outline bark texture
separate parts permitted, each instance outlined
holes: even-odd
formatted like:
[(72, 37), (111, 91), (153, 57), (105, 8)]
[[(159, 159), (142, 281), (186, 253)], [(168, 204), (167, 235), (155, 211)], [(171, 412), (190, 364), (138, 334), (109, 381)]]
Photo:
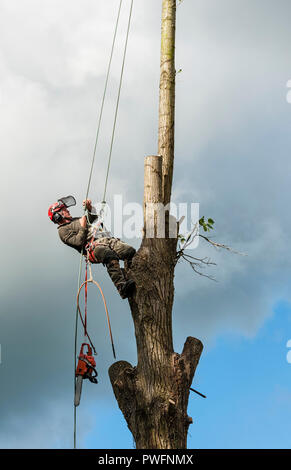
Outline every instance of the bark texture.
[(160, 88), (159, 111), (159, 125), (158, 154), (163, 155), (163, 201), (165, 205), (170, 202), (173, 176), (174, 150), (174, 134), (175, 112), (175, 78), (176, 74), (175, 65), (175, 40), (176, 18), (176, 0), (164, 0), (162, 4), (162, 24), (161, 47), (160, 70)]
[(187, 447), (187, 432), (192, 419), (187, 414), (189, 391), (203, 347), (199, 339), (187, 337), (182, 353), (178, 354), (173, 349), (172, 326), (172, 311), (174, 296), (174, 271), (177, 260), (177, 235), (170, 237), (168, 226), (171, 217), (165, 217), (165, 234), (162, 233), (164, 226), (160, 224), (159, 213), (153, 209), (153, 205), (162, 206), (170, 202), (171, 195), (174, 155), (175, 68), (174, 64), (176, 0), (163, 0), (162, 15), (161, 72), (160, 88), (159, 153), (145, 158), (144, 205), (144, 237), (140, 248), (134, 257), (130, 268), (125, 264), (125, 273), (136, 282), (136, 293), (129, 301), (134, 324), (137, 349), (138, 362), (136, 367), (125, 361), (115, 362), (108, 370), (115, 397), (136, 442), (136, 448), (145, 449), (182, 449)]
[[(174, 295), (174, 271), (176, 263), (176, 250), (177, 238), (146, 238), (147, 228), (144, 229), (145, 234), (140, 248), (134, 257), (130, 269), (126, 269), (126, 274), (136, 282), (137, 289), (134, 297), (129, 300), (135, 331), (138, 360), (136, 368), (124, 361), (119, 361), (110, 367), (109, 374), (115, 396), (135, 440), (136, 448), (145, 449), (182, 449), (187, 447), (187, 436), (188, 428), (192, 420), (187, 414), (189, 391), (203, 347), (201, 342), (196, 338), (188, 337), (181, 354), (175, 353), (173, 349), (172, 328), (172, 311)], [(153, 221), (152, 214), (147, 208), (154, 203), (159, 204), (162, 194), (162, 168), (159, 156), (152, 156), (145, 159), (145, 184), (144, 201), (145, 227)], [(154, 217), (154, 233), (158, 233), (158, 218)]]

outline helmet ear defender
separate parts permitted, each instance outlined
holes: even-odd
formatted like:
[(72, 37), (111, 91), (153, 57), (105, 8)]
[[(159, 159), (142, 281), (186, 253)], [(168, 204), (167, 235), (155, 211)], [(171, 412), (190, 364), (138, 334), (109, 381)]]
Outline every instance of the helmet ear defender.
[(58, 212), (55, 212), (53, 215), (52, 220), (55, 223), (59, 223), (63, 220), (63, 216)]

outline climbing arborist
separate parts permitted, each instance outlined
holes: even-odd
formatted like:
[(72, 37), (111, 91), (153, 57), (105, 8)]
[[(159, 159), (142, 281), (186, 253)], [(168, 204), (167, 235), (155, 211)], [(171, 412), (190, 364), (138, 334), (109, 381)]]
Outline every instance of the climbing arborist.
[(91, 223), (98, 221), (98, 216), (94, 211), (91, 200), (88, 199), (83, 201), (83, 205), (87, 212), (87, 216), (77, 217), (72, 217), (68, 208), (76, 204), (74, 196), (69, 196), (60, 199), (49, 207), (48, 214), (49, 218), (58, 226), (58, 232), (61, 239), (65, 244), (86, 255), (91, 263), (102, 263), (106, 266), (108, 273), (116, 287), (120, 295), (124, 299), (130, 297), (133, 293), (136, 285), (132, 279), (126, 279), (120, 267), (119, 260), (124, 260), (129, 267), (136, 251), (134, 248), (118, 239), (113, 237), (106, 230), (101, 222), (94, 227)]

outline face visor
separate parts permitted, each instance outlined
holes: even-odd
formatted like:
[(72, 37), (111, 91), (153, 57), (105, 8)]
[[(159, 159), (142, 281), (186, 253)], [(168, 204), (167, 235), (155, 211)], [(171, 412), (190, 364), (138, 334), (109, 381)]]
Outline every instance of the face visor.
[(72, 196), (69, 196), (65, 197), (58, 199), (58, 202), (68, 208), (69, 207), (76, 205), (76, 201), (74, 197)]

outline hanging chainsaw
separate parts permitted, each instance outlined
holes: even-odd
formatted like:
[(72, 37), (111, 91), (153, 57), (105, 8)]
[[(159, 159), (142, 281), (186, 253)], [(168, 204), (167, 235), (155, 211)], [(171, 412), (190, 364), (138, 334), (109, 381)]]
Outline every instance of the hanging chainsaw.
[[(77, 407), (80, 403), (82, 388), (83, 380), (87, 379), (94, 384), (98, 384), (97, 378), (98, 374), (96, 368), (96, 363), (94, 358), (92, 354), (92, 349), (90, 345), (86, 343), (83, 343), (80, 350), (80, 354), (78, 358), (78, 362), (75, 374), (76, 378), (75, 387), (75, 396), (74, 403)], [(87, 353), (84, 353), (84, 347), (87, 346)]]

